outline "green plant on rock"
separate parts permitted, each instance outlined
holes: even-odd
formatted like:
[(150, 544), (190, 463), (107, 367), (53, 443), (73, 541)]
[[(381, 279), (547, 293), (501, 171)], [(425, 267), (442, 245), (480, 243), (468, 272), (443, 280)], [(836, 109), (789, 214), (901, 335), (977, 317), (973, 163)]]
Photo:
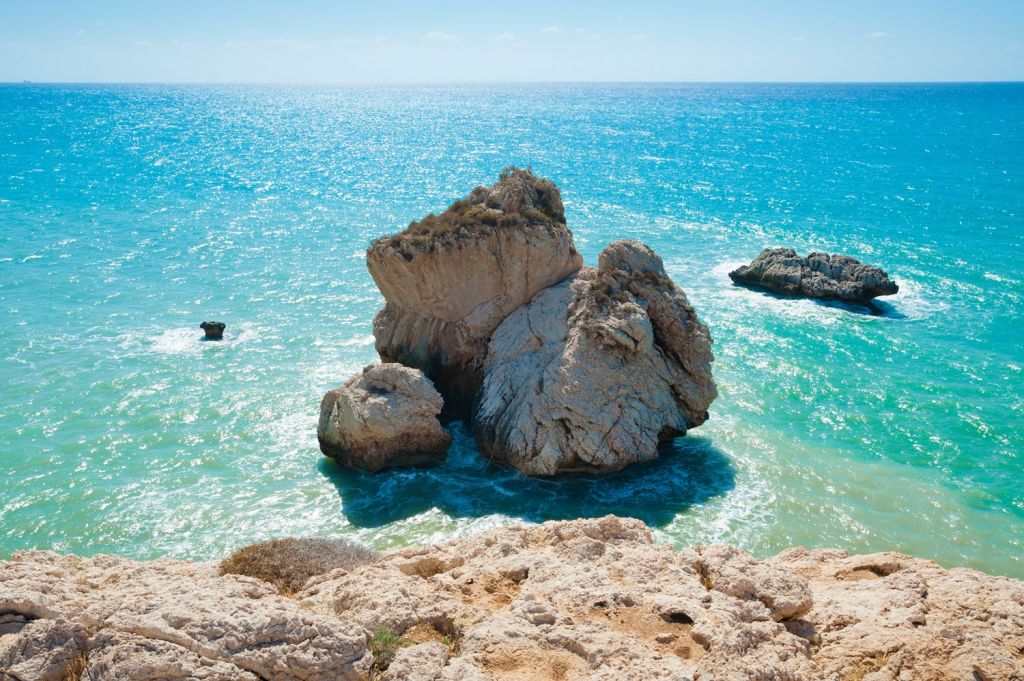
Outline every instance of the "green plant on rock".
[(387, 626), (381, 625), (374, 633), (371, 639), (369, 647), (373, 656), (373, 660), (370, 671), (370, 679), (380, 678), (390, 665), (399, 649), (408, 646), (411, 642), (394, 633)]

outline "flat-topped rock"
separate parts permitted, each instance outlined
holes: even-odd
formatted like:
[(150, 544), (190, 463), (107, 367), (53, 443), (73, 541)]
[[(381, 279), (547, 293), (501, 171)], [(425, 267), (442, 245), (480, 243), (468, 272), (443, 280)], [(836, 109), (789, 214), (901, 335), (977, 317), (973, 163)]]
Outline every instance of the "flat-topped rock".
[(533, 475), (551, 475), (570, 472), (608, 472), (657, 457), (659, 442), (684, 433), (708, 419), (708, 407), (717, 394), (711, 374), (711, 336), (683, 293), (666, 275), (660, 258), (641, 242), (623, 240), (613, 243), (602, 252), (598, 268), (584, 268), (575, 277), (539, 293), (532, 302), (510, 315), (493, 334), (485, 367), (485, 378), (474, 413), (473, 428), (483, 455)]
[(429, 465), (444, 461), (453, 437), (442, 426), (438, 418), (444, 404), (441, 396), (420, 370), (394, 363), (387, 363), (367, 367), (340, 387), (327, 393), (322, 401), (318, 432), (321, 451), (344, 466), (373, 473), (385, 468)]
[(539, 291), (560, 282), (577, 271), (582, 263), (566, 224), (558, 187), (526, 170), (509, 169), (493, 187), (479, 187), (438, 216), (430, 215), (398, 234), (377, 239), (367, 250), (367, 266), (386, 303), (374, 321), (375, 346), (382, 360), (419, 368), (430, 378), (445, 399), (445, 417), (466, 418), (483, 377), (483, 365), (491, 333), (511, 313), (528, 302)]
[(799, 257), (794, 250), (786, 248), (764, 249), (749, 265), (742, 266), (728, 274), (735, 283), (749, 285), (786, 295), (825, 299), (834, 299), (864, 304), (869, 303), (873, 298), (898, 293), (898, 285), (881, 269), (875, 266), (864, 264), (849, 256), (814, 252), (805, 257)]

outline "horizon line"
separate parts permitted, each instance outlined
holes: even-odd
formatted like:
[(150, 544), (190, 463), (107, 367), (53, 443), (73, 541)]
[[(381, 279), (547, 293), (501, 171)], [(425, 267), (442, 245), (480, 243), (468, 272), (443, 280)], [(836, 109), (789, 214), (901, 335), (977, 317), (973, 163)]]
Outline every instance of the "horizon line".
[(325, 87), (381, 86), (453, 86), (476, 85), (630, 85), (825, 85), (927, 85), (988, 84), (1024, 84), (1024, 79), (1014, 80), (983, 79), (971, 80), (747, 80), (524, 80), (504, 80), (488, 81), (484, 80), (390, 81), (186, 81), (182, 80), (156, 81), (83, 81), (37, 80), (26, 79), (8, 81), (0, 80), (0, 86), (21, 85), (152, 85), (205, 86)]

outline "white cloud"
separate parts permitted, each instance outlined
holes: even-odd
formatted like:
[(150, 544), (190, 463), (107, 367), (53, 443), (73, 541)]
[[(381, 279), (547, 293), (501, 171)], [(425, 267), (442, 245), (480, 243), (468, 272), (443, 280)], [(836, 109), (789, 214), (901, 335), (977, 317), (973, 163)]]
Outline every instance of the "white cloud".
[(641, 41), (646, 40), (647, 36), (645, 33), (637, 33), (629, 35), (629, 39), (635, 41)]
[(878, 31), (866, 34), (865, 37), (869, 39), (889, 39), (894, 37), (894, 36), (884, 31)]
[(87, 31), (83, 28), (81, 28), (77, 30), (77, 35), (82, 36), (86, 35)]
[(421, 38), (425, 40), (444, 42), (448, 42), (457, 40), (459, 36), (438, 30), (431, 31), (422, 35)]
[(553, 33), (560, 32), (561, 28), (558, 26), (549, 25), (541, 29), (543, 33)]
[(492, 40), (499, 42), (505, 42), (514, 41), (516, 38), (515, 34), (509, 33), (502, 33), (495, 36)]
[(805, 37), (801, 35), (797, 35), (799, 36), (794, 36), (789, 39), (793, 42), (803, 42), (805, 41)]
[(135, 42), (134, 47), (141, 49), (147, 49), (155, 47), (155, 43), (147, 40), (142, 40)]
[(573, 33), (580, 34), (587, 32), (584, 28), (578, 27), (574, 29), (573, 28)]

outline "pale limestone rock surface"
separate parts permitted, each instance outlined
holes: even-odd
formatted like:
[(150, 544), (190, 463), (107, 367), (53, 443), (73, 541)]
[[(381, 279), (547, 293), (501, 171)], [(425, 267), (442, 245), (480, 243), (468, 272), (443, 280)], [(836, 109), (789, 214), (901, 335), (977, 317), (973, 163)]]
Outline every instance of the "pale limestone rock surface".
[(708, 547), (693, 547), (682, 554), (710, 588), (743, 600), (758, 600), (767, 607), (776, 621), (797, 618), (807, 613), (812, 603), (811, 592), (805, 581), (791, 572), (769, 563), (757, 560), (745, 552), (730, 546), (720, 545)]
[(83, 678), (89, 681), (93, 679), (107, 681), (166, 681), (171, 679), (185, 681), (258, 681), (259, 677), (228, 662), (206, 658), (182, 646), (159, 639), (107, 630), (100, 630), (91, 642), (86, 669)]
[(806, 579), (811, 588), (814, 606), (803, 619), (818, 640), (814, 659), (823, 679), (861, 678), (876, 681), (951, 681), (955, 680), (1024, 681), (1024, 582), (961, 568), (943, 569), (936, 563), (893, 552), (852, 556), (841, 550), (793, 548), (781, 553), (769, 563)]
[(835, 299), (864, 304), (879, 296), (891, 295), (898, 292), (898, 285), (880, 268), (862, 263), (850, 256), (813, 252), (802, 258), (794, 250), (785, 248), (765, 249), (749, 264), (730, 272), (729, 276), (736, 283), (751, 285), (787, 295), (827, 299)]
[[(62, 681), (83, 670), (88, 638), (87, 630), (80, 625), (62, 618), (35, 618), (35, 614), (26, 609), (16, 610), (2, 607), (9, 604), (0, 602), (0, 681), (20, 681), (30, 679), (40, 681)], [(3, 600), (4, 587), (0, 584), (0, 600)], [(15, 605), (24, 605), (28, 601), (18, 600)]]
[(449, 646), (436, 640), (401, 648), (396, 654), (394, 659), (387, 668), (383, 676), (384, 681), (432, 681), (439, 678), (449, 658), (450, 652)]
[(965, 679), (1020, 681), (1024, 675), (1024, 583), (963, 569), (945, 570), (930, 562), (896, 554), (850, 557), (842, 551), (792, 549), (764, 562), (730, 546), (695, 547), (681, 553), (653, 544), (648, 529), (640, 521), (612, 517), (506, 528), (481, 536), (438, 546), (396, 550), (379, 563), (320, 582), (300, 595), (312, 608), (350, 618), (371, 631), (383, 625), (400, 634), (429, 626), (448, 634), (452, 643), (446, 665), (424, 677), (446, 681), (490, 679), (603, 679), (795, 680), (950, 681)]
[[(396, 550), (377, 563), (312, 579), (295, 600), (279, 596), (272, 586), (249, 578), (217, 575), (216, 566), (167, 561), (141, 563), (105, 556), (85, 560), (36, 551), (0, 563), (0, 680), (64, 681), (69, 673), (89, 681), (170, 679), (244, 681), (259, 679), (389, 679), (408, 681), (758, 680), (817, 681), (1022, 681), (1024, 677), (1024, 582), (961, 569), (943, 569), (934, 563), (895, 553), (851, 556), (842, 551), (791, 549), (765, 561), (728, 546), (696, 547), (680, 552), (656, 544), (641, 521), (610, 517), (512, 527), (436, 546)], [(384, 670), (366, 649), (369, 637), (384, 625), (405, 642)]]
[[(741, 675), (782, 669), (793, 678), (814, 678), (810, 643), (773, 620), (771, 610), (758, 600), (738, 598), (704, 586), (701, 575), (673, 549), (655, 545), (644, 523), (610, 516), (602, 519), (547, 523), (539, 526), (506, 528), (483, 536), (430, 548), (407, 549), (390, 554), (382, 562), (316, 585), (298, 596), (320, 611), (339, 613), (373, 631), (383, 625), (398, 633), (427, 624), (451, 635), (454, 649), (437, 679), (686, 679), (715, 669), (721, 678), (745, 678)], [(766, 585), (801, 592), (806, 586), (800, 578)], [(745, 567), (757, 562), (738, 552), (735, 557)], [(367, 590), (366, 583), (380, 584), (381, 589)], [(772, 594), (781, 601), (795, 596)]]
[[(77, 640), (89, 635), (89, 667), (97, 679), (144, 678), (154, 670), (176, 669), (177, 676), (151, 678), (224, 679), (262, 679), (270, 681), (303, 681), (357, 678), (352, 664), (366, 655), (366, 632), (349, 622), (303, 610), (295, 601), (280, 596), (271, 584), (233, 575), (219, 576), (214, 566), (164, 560), (141, 563), (111, 556), (84, 559), (45, 552), (25, 552), (0, 565), (0, 612), (29, 620), (23, 629), (0, 637), (0, 662), (6, 663), (7, 650), (26, 649), (26, 640), (38, 642), (40, 626), (62, 628), (63, 633), (48, 632), (42, 640), (65, 641), (49, 650), (54, 659), (81, 647)], [(64, 679), (39, 673), (10, 678)], [(34, 655), (14, 668), (27, 668), (38, 655)], [(61, 622), (70, 622), (78, 629), (67, 629)], [(66, 640), (68, 635), (77, 637), (74, 646)]]
[(585, 268), (573, 278), (539, 293), (530, 303), (508, 317), (492, 335), (485, 367), (485, 377), (474, 412), (473, 428), (483, 454), (532, 475), (612, 471), (657, 457), (659, 443), (702, 424), (708, 417), (707, 409), (717, 394), (711, 374), (711, 336), (683, 293), (666, 275), (661, 259), (642, 242), (617, 240), (602, 252), (597, 269)]
[(404, 232), (376, 240), (367, 250), (367, 266), (386, 303), (373, 322), (377, 351), (384, 362), (397, 362), (423, 370), (444, 396), (447, 416), (466, 418), (483, 376), (483, 363), (491, 334), (506, 316), (529, 301), (538, 291), (558, 283), (575, 272), (583, 265), (566, 224), (560, 193), (553, 183), (518, 169), (490, 188), (479, 187), (439, 216), (430, 216), (409, 226)]
[(318, 432), (321, 451), (344, 466), (370, 472), (392, 467), (428, 465), (444, 461), (453, 437), (442, 426), (438, 418), (443, 406), (443, 398), (420, 370), (391, 362), (367, 367), (340, 387), (327, 393), (322, 401)]

